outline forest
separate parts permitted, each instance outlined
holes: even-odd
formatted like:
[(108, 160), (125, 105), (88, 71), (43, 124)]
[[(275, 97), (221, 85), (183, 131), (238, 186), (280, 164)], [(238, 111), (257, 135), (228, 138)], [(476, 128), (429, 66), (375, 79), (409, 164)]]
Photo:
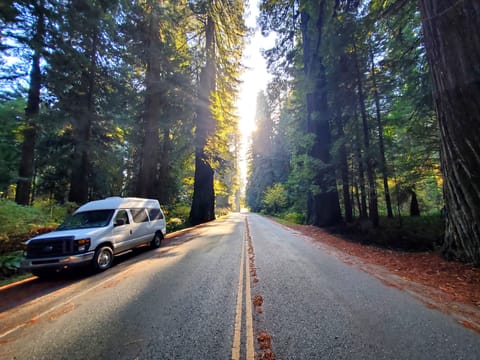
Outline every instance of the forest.
[(256, 129), (252, 141), (246, 200), (251, 210), (280, 215), (289, 220), (324, 227), (334, 227), (361, 240), (404, 249), (438, 249), (447, 257), (480, 264), (480, 167), (480, 71), (479, 66), (480, 38), (475, 28), (480, 24), (479, 7), (471, 2), (442, 0), (342, 1), (310, 1), (277, 0), (261, 2), (260, 26), (263, 34), (276, 33), (276, 46), (264, 52), (273, 81), (257, 98)]
[[(244, 16), (247, 5), (244, 0), (27, 0), (8, 0), (0, 5), (0, 179), (1, 207), (20, 220), (19, 210), (47, 209), (53, 217), (56, 208), (69, 209), (91, 200), (112, 196), (138, 196), (158, 199), (166, 210), (171, 229), (210, 221), (220, 214), (240, 210), (241, 200), (253, 211), (283, 217), (289, 221), (323, 227), (344, 226), (355, 232), (383, 228), (387, 225), (410, 227), (405, 218), (433, 219), (431, 226), (442, 230), (436, 244), (447, 258), (480, 264), (480, 33), (480, 7), (472, 2), (452, 0), (261, 0), (258, 24), (263, 34), (276, 33), (276, 46), (263, 51), (273, 78), (266, 91), (257, 94), (256, 129), (251, 136), (247, 182), (241, 185), (239, 118), (236, 103), (241, 83), (242, 55), (252, 30), (245, 27)], [(9, 240), (2, 227), (0, 241)], [(241, 192), (247, 186), (243, 201)]]
[(28, 206), (40, 201), (48, 201), (58, 204), (82, 204), (90, 200), (117, 195), (156, 198), (176, 217), (192, 225), (215, 219), (214, 203), (219, 213), (233, 207), (239, 190), (239, 181), (237, 173), (238, 119), (234, 107), (239, 85), (240, 63), (246, 30), (243, 19), (244, 5), (242, 1), (119, 1), (61, 0), (13, 1), (1, 9), (1, 61), (0, 65), (2, 137), (0, 190), (4, 198), (14, 199), (17, 204)]

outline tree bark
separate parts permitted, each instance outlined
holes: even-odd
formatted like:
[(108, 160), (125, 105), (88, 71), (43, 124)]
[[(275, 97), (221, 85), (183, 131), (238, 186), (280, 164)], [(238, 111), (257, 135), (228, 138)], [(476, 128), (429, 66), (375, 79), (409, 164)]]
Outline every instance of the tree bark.
[(446, 227), (443, 252), (448, 258), (460, 258), (480, 265), (480, 68), (480, 3), (476, 1), (436, 0), (419, 0), (423, 25), (426, 49), (434, 84), (433, 95), (440, 128), (442, 173), (444, 177), (444, 191), (446, 211)]
[(371, 68), (371, 72), (373, 87), (373, 96), (375, 101), (376, 115), (377, 129), (379, 145), (380, 155), (380, 168), (382, 175), (386, 207), (387, 211), (387, 215), (389, 218), (393, 218), (393, 213), (392, 209), (390, 192), (388, 182), (387, 164), (386, 161), (384, 140), (383, 127), (381, 115), (379, 95), (378, 91), (375, 68), (374, 58), (374, 54), (372, 50), (370, 52)]
[(354, 43), (354, 51), (353, 53), (356, 70), (358, 94), (358, 99), (360, 107), (362, 122), (364, 146), (367, 159), (367, 177), (369, 185), (369, 219), (371, 220), (374, 227), (378, 227), (379, 223), (378, 204), (376, 189), (374, 161), (371, 151), (369, 138), (370, 138), (364, 94), (362, 76), (359, 65), (356, 47)]
[(92, 35), (91, 46), (89, 56), (90, 63), (88, 69), (82, 70), (81, 82), (80, 86), (86, 89), (85, 94), (79, 96), (78, 103), (78, 115), (74, 130), (75, 147), (72, 164), (72, 170), (69, 197), (69, 201), (79, 204), (86, 203), (89, 199), (88, 188), (89, 188), (90, 164), (89, 158), (91, 129), (95, 114), (95, 102), (94, 98), (97, 66), (97, 50), (99, 38), (98, 27), (92, 29)]
[(339, 137), (342, 142), (339, 149), (340, 170), (342, 186), (343, 201), (345, 221), (350, 224), (353, 220), (353, 214), (352, 203), (350, 195), (350, 188), (349, 173), (347, 155), (346, 147), (343, 141), (345, 137), (343, 126), (343, 121), (339, 119)]
[(306, 9), (301, 12), (301, 27), (303, 42), (303, 57), (305, 78), (312, 81), (312, 89), (306, 94), (307, 124), (307, 132), (315, 135), (314, 143), (309, 155), (321, 161), (322, 168), (318, 170), (313, 182), (315, 189), (309, 191), (307, 203), (307, 223), (316, 226), (330, 226), (341, 222), (341, 216), (338, 192), (337, 190), (335, 170), (331, 163), (330, 151), (331, 141), (327, 96), (326, 91), (326, 76), (321, 53), (321, 46), (324, 22), (326, 17), (325, 10), (325, 0), (318, 3), (311, 3), (308, 8), (310, 12)]
[(420, 210), (418, 201), (416, 193), (412, 188), (410, 191), (411, 195), (410, 212), (410, 216), (420, 216)]
[(35, 15), (37, 16), (36, 31), (33, 40), (34, 53), (32, 59), (32, 65), (30, 75), (30, 81), (27, 104), (25, 111), (26, 120), (26, 124), (22, 133), (23, 137), (23, 141), (21, 149), (21, 155), (19, 167), (19, 174), (16, 191), (15, 198), (16, 203), (22, 205), (29, 205), (31, 200), (32, 183), (34, 172), (35, 148), (37, 133), (37, 118), (40, 111), (40, 94), (42, 78), (41, 74), (40, 63), (41, 54), (43, 47), (43, 41), (45, 34), (45, 26), (44, 1), (40, 0), (38, 4), (35, 4)]
[(165, 204), (173, 202), (175, 192), (174, 187), (175, 189), (174, 181), (175, 183), (175, 175), (170, 162), (171, 161), (172, 145), (170, 137), (170, 129), (163, 130), (163, 136), (161, 136), (160, 143), (161, 155), (158, 160), (159, 168), (157, 175), (156, 187), (157, 187), (156, 193), (156, 197), (161, 204)]
[(163, 103), (163, 96), (161, 88), (160, 47), (159, 31), (160, 21), (157, 13), (155, 7), (152, 7), (152, 13), (150, 14), (147, 53), (147, 63), (145, 79), (146, 94), (145, 98), (143, 118), (143, 132), (142, 155), (140, 161), (140, 168), (137, 180), (136, 192), (138, 196), (158, 199), (159, 194), (156, 184), (158, 169), (160, 145), (159, 140), (159, 130), (160, 126), (159, 121)]
[(207, 150), (208, 142), (215, 130), (215, 126), (210, 107), (210, 101), (212, 94), (215, 89), (215, 41), (214, 37), (215, 29), (215, 25), (212, 18), (208, 15), (206, 26), (206, 43), (205, 47), (206, 57), (206, 63), (200, 75), (199, 91), (195, 122), (196, 127), (195, 142), (195, 163), (194, 190), (192, 204), (189, 219), (190, 224), (194, 225), (210, 221), (215, 219), (214, 171), (211, 166)]
[[(358, 114), (355, 109), (354, 116), (356, 134), (356, 138), (354, 141), (353, 147), (355, 150), (355, 156), (358, 166), (358, 184), (360, 192), (360, 198), (358, 202), (359, 208), (359, 214), (360, 218), (368, 218), (367, 201), (365, 183), (364, 159), (363, 159), (361, 147), (361, 135), (359, 125)], [(357, 190), (357, 197), (358, 195), (358, 188)]]

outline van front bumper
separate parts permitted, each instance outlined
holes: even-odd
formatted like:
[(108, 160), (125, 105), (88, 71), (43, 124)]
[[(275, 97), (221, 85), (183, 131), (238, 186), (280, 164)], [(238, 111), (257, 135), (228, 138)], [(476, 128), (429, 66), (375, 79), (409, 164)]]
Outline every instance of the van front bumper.
[(30, 259), (26, 258), (22, 260), (21, 268), (26, 270), (39, 269), (58, 269), (71, 267), (80, 265), (85, 264), (91, 261), (94, 257), (94, 251), (90, 251), (82, 254), (64, 256), (45, 258), (38, 258)]

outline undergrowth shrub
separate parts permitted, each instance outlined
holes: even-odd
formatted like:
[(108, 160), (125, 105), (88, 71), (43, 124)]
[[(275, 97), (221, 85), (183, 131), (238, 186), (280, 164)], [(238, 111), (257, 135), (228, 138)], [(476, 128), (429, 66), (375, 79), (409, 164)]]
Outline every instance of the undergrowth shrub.
[(0, 254), (10, 253), (21, 249), (21, 243), (29, 238), (39, 234), (51, 231), (57, 227), (57, 223), (52, 220), (49, 215), (39, 208), (19, 205), (12, 201), (8, 200), (0, 200)]
[(0, 255), (0, 279), (9, 277), (14, 275), (19, 272), (21, 262), (23, 254), (23, 251), (16, 251), (6, 254)]
[(334, 230), (340, 232), (353, 240), (368, 244), (376, 244), (384, 247), (409, 251), (417, 251), (434, 250), (440, 246), (443, 240), (444, 232), (444, 221), (439, 213), (435, 215), (415, 217), (390, 218), (384, 217), (380, 217), (380, 225), (377, 229), (373, 227), (371, 222), (367, 220), (356, 220), (354, 223), (345, 225), (343, 228)]
[(305, 222), (305, 217), (303, 214), (296, 212), (286, 212), (282, 217), (288, 222), (298, 224), (304, 224)]
[(187, 227), (187, 221), (189, 216), (190, 208), (188, 204), (179, 203), (173, 206), (164, 207), (164, 211), (166, 219), (167, 233), (179, 230), (183, 228)]

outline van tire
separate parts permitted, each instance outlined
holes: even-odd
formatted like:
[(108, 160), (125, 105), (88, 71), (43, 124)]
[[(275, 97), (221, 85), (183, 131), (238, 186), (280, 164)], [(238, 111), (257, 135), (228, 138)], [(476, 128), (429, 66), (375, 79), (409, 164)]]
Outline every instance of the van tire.
[(104, 271), (111, 267), (114, 258), (112, 249), (108, 246), (103, 246), (98, 248), (95, 252), (94, 258), (93, 261), (93, 267), (95, 271), (100, 272)]
[(159, 248), (161, 246), (161, 242), (163, 238), (163, 234), (159, 232), (156, 232), (153, 238), (150, 243), (150, 247), (153, 249)]

